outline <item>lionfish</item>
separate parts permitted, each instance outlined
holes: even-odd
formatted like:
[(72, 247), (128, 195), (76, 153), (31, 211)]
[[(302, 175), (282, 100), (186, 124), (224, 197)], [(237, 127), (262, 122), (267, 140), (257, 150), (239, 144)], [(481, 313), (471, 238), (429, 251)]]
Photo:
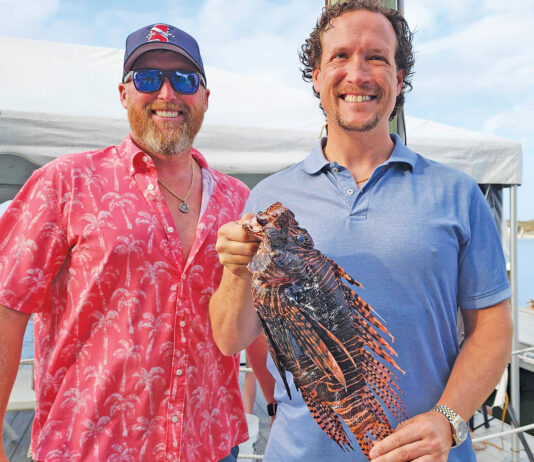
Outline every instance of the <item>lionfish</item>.
[[(404, 373), (392, 357), (397, 354), (380, 333), (386, 334), (393, 341), (393, 337), (368, 304), (343, 281), (362, 287), (335, 262), (314, 248), (313, 240), (306, 230), (298, 226), (294, 213), (278, 202), (242, 225), (246, 231), (260, 238), (261, 244), (248, 266), (253, 275), (252, 287), (254, 302), (272, 358), (283, 379), (289, 398), (291, 394), (285, 374), (286, 370), (292, 373), (295, 384), (316, 422), (343, 450), (353, 449), (339, 417), (344, 420), (356, 438), (364, 454), (368, 457), (373, 441), (383, 439), (393, 431), (381, 405), (380, 400), (399, 421), (406, 419), (406, 412), (392, 368)], [(376, 359), (373, 353), (383, 360)]]

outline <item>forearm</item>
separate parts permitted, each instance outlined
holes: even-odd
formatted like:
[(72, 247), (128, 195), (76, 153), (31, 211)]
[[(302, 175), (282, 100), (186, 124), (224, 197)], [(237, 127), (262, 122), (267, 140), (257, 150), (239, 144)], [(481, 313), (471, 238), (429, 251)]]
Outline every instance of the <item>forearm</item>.
[[(512, 325), (507, 301), (491, 307), (479, 310), (465, 310), (464, 317), (466, 332), (466, 339), (455, 362), (444, 391), (437, 404), (444, 404), (452, 409), (467, 421), (488, 396), (497, 384), (508, 361), (511, 351)], [(429, 408), (427, 412), (417, 415), (399, 425), (394, 434), (375, 444), (371, 452), (371, 457), (374, 462), (387, 462), (401, 460), (412, 460), (429, 456), (428, 460), (446, 461), (452, 442), (452, 431), (448, 419), (439, 412), (430, 412)]]
[(507, 301), (501, 304), (476, 312), (472, 310), (466, 311), (466, 339), (457, 358), (446, 387), (439, 401), (453, 409), (467, 421), (490, 394), (500, 379), (510, 357), (512, 345), (512, 325)]
[(0, 305), (0, 430), (3, 430), (3, 425), (5, 413), (10, 394), (18, 371), (20, 361), (22, 345), (25, 329), (30, 315), (25, 313), (18, 312)]
[(266, 341), (264, 335), (259, 335), (254, 342), (247, 347), (246, 352), (248, 361), (253, 370), (267, 403), (274, 402), (274, 396), (275, 380), (267, 368), (267, 359), (268, 351)]
[(220, 286), (210, 300), (209, 313), (215, 342), (223, 354), (230, 355), (237, 353), (249, 345), (260, 334), (260, 324), (253, 305), (251, 289), (251, 276), (237, 276), (225, 268), (223, 274)]

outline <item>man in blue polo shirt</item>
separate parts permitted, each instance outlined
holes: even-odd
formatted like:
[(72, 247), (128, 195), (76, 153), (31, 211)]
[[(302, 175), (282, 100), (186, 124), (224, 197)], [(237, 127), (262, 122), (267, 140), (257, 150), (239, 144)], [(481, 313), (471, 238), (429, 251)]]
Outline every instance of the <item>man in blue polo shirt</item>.
[[(385, 410), (396, 431), (373, 447), (370, 458), (376, 462), (416, 460), (468, 462), (476, 459), (464, 424), (488, 396), (499, 379), (510, 355), (512, 330), (508, 304), (510, 293), (503, 257), (493, 217), (476, 183), (463, 173), (427, 159), (407, 149), (396, 135), (389, 135), (388, 120), (402, 108), (405, 88), (409, 87), (413, 58), (410, 30), (402, 17), (374, 0), (351, 0), (326, 8), (302, 50), (303, 76), (312, 81), (328, 123), (328, 137), (321, 140), (305, 160), (263, 181), (253, 190), (245, 210), (256, 214), (278, 200), (293, 211), (300, 225), (308, 230), (317, 248), (338, 263), (363, 286), (357, 293), (376, 310), (395, 339), (396, 361), (405, 372), (398, 380), (409, 419), (401, 423)], [(224, 354), (232, 354), (247, 346), (261, 331), (251, 300), (251, 275), (246, 266), (258, 244), (242, 230), (240, 223), (230, 223), (220, 228), (217, 249), (225, 268), (221, 285), (209, 304), (215, 341)], [(317, 425), (290, 379), (292, 400), (288, 396), (270, 357), (267, 364), (276, 380), (275, 397), (279, 405), (266, 450), (265, 461), (366, 461), (353, 439), (354, 452), (343, 452)], [(461, 308), (466, 334), (461, 350), (458, 344), (457, 309)]]

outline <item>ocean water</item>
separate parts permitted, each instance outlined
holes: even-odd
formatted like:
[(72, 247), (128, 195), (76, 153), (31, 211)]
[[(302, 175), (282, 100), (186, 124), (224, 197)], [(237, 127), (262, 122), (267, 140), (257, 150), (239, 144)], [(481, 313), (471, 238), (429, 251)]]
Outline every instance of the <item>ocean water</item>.
[[(519, 306), (524, 306), (528, 305), (531, 299), (534, 299), (534, 239), (518, 239), (518, 302)], [(22, 357), (24, 359), (33, 357), (33, 324), (31, 318), (25, 334), (23, 346)]]
[(534, 299), (534, 239), (518, 239), (518, 304), (520, 307), (530, 305), (530, 300)]

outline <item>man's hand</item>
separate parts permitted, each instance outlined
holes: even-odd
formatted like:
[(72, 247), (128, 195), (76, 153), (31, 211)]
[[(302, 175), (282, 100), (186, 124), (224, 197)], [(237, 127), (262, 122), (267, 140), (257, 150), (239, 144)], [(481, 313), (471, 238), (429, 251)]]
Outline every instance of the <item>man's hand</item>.
[(230, 222), (222, 226), (218, 232), (218, 238), (216, 244), (216, 250), (218, 253), (220, 262), (230, 271), (235, 275), (244, 279), (251, 277), (247, 266), (258, 247), (259, 241), (256, 237), (248, 233), (242, 228), (242, 224), (246, 221), (251, 219), (254, 215), (249, 213), (245, 215), (238, 221)]
[(398, 425), (394, 433), (383, 440), (375, 444), (370, 452), (371, 462), (403, 462), (407, 461), (428, 462), (446, 462), (452, 445), (452, 431), (450, 423), (445, 416), (438, 412), (431, 412), (420, 414)]

